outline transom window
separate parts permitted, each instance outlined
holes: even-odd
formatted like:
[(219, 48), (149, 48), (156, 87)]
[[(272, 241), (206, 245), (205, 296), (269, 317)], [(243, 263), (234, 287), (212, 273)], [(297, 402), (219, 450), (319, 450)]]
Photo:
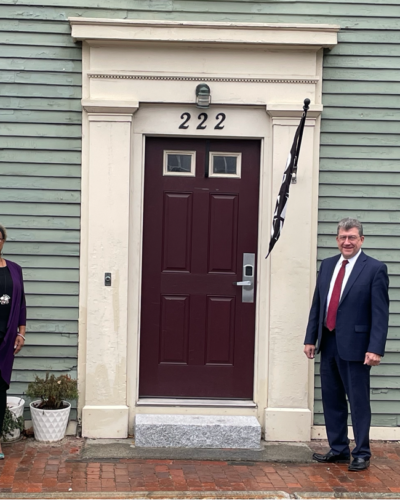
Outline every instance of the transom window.
[(209, 177), (222, 177), (241, 178), (241, 153), (232, 153), (214, 152), (210, 152), (210, 170)]
[(164, 175), (179, 176), (195, 176), (196, 152), (194, 151), (164, 151), (164, 160), (163, 173)]

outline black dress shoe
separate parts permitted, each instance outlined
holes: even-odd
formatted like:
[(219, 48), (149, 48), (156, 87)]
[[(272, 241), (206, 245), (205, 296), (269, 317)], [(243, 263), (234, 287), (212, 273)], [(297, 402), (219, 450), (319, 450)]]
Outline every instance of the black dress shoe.
[(369, 467), (370, 463), (369, 459), (358, 458), (354, 458), (348, 468), (349, 471), (361, 471), (365, 470)]
[(349, 463), (350, 461), (350, 457), (349, 455), (341, 454), (334, 454), (331, 449), (327, 454), (324, 454), (314, 453), (312, 458), (317, 461), (321, 463)]

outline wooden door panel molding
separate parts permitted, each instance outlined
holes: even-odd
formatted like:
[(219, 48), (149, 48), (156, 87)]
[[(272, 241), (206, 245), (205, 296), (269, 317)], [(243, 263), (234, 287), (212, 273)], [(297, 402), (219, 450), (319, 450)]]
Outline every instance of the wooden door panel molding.
[(163, 271), (190, 272), (191, 263), (190, 259), (192, 235), (192, 209), (193, 197), (192, 193), (164, 193), (164, 205), (163, 236)]
[(211, 194), (209, 198), (210, 204), (209, 243), (209, 273), (229, 273), (236, 274), (237, 254), (238, 211), (239, 197), (237, 194)]
[(235, 305), (236, 297), (209, 297), (207, 299), (207, 315), (206, 338), (206, 365), (234, 365), (234, 360), (235, 323)]
[(159, 357), (159, 364), (171, 363), (188, 364), (188, 339), (190, 299), (189, 295), (170, 296), (162, 295), (161, 300), (160, 342), (159, 343), (160, 350)]

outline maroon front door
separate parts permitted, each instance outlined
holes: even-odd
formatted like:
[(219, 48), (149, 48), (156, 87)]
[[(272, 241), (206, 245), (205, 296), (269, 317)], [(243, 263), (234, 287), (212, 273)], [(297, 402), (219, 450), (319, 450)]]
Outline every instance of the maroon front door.
[(257, 254), (257, 244), (260, 149), (259, 140), (216, 140), (168, 138), (146, 138), (142, 282), (141, 328), (139, 393), (141, 397), (219, 398), (253, 399), (253, 387), (255, 326), (255, 302), (242, 302), (242, 287), (233, 284), (243, 280), (243, 253)]

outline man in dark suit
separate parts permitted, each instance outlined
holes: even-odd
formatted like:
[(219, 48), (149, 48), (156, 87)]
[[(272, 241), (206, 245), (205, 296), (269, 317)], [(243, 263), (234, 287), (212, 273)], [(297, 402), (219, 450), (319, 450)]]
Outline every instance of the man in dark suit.
[(362, 224), (356, 219), (347, 218), (339, 221), (336, 238), (340, 254), (322, 261), (313, 298), (305, 339), (304, 352), (309, 359), (314, 359), (316, 344), (321, 355), (320, 369), (324, 415), (330, 450), (325, 454), (314, 453), (313, 458), (321, 463), (350, 463), (350, 454), (347, 424), (348, 410), (346, 394), (350, 404), (353, 428), (356, 445), (352, 452), (353, 460), (349, 466), (350, 471), (359, 471), (368, 468), (370, 461), (369, 431), (371, 420), (370, 397), (370, 368), (379, 364), (384, 352), (388, 327), (389, 307), (387, 266), (381, 262), (366, 255), (361, 249), (364, 240)]

